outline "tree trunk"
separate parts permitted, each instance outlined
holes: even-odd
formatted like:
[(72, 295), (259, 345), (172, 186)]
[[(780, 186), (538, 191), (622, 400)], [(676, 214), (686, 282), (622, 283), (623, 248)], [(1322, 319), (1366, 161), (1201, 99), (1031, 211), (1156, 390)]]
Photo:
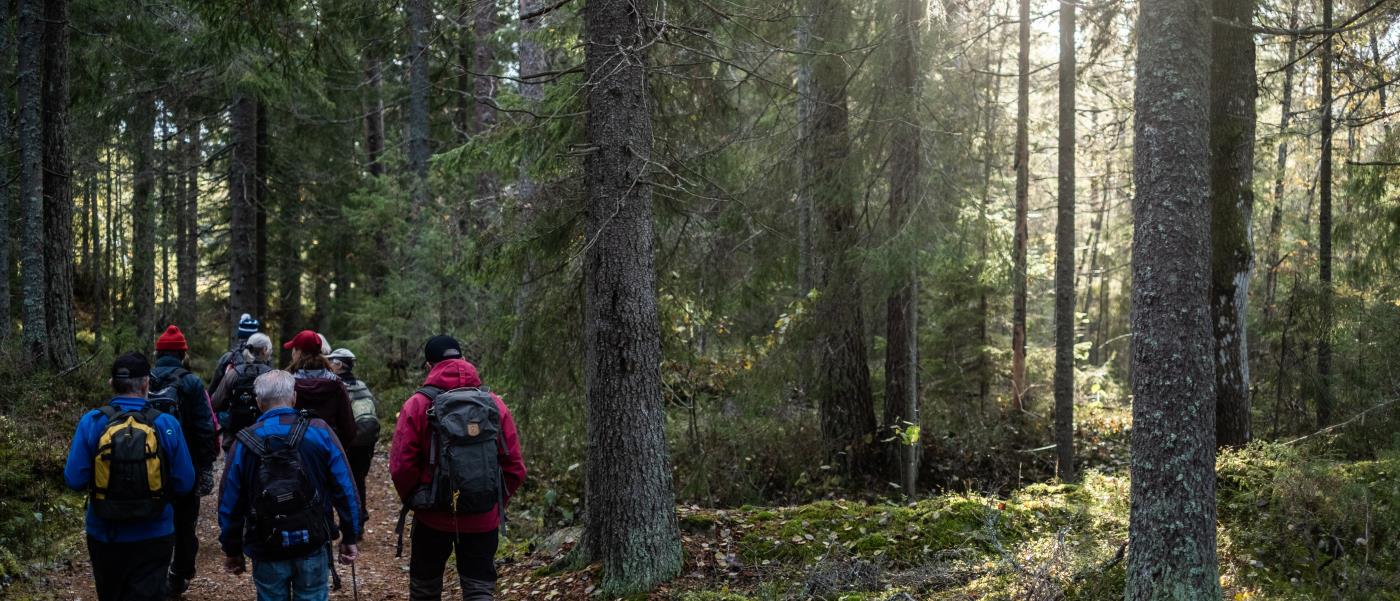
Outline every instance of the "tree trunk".
[[(474, 114), (472, 135), (481, 135), (494, 127), (497, 118), (495, 105), (496, 99), (496, 60), (494, 38), (500, 25), (497, 16), (498, 8), (496, 0), (474, 0), (473, 29), (473, 70), (476, 74), (473, 84), (474, 94), (473, 98)], [(496, 199), (498, 185), (495, 174), (486, 169), (477, 175), (475, 196), (480, 207), (478, 221), (484, 224), (489, 223), (499, 210), (499, 203)]]
[(255, 246), (255, 314), (260, 320), (269, 314), (269, 234), (268, 223), (270, 160), (269, 117), (265, 102), (256, 102), (255, 130), (256, 140), (254, 145), (256, 156), (254, 163), (255, 177), (254, 200), (255, 222), (254, 228)]
[(132, 167), (134, 172), (131, 210), (133, 254), (132, 283), (132, 312), (138, 347), (142, 352), (151, 352), (155, 333), (155, 263), (156, 219), (153, 189), (155, 184), (154, 147), (154, 131), (156, 116), (155, 98), (148, 96), (139, 97), (130, 122)]
[[(891, 72), (891, 82), (895, 89), (889, 113), (893, 129), (890, 139), (889, 204), (891, 235), (897, 239), (906, 231), (919, 193), (921, 152), (919, 126), (914, 122), (918, 93), (918, 39), (922, 14), (915, 0), (894, 0), (896, 19), (894, 61)], [(915, 269), (901, 269), (901, 277), (886, 301), (887, 311), (885, 426), (896, 442), (899, 472), (905, 496), (913, 497), (916, 492), (919, 452), (918, 438), (898, 435), (908, 427), (920, 425), (919, 400), (917, 386), (917, 279)]]
[(1054, 418), (1057, 453), (1057, 475), (1062, 481), (1072, 482), (1077, 480), (1074, 458), (1074, 408), (1075, 386), (1074, 362), (1075, 346), (1075, 271), (1074, 258), (1075, 236), (1075, 173), (1076, 146), (1075, 97), (1076, 60), (1075, 51), (1076, 9), (1074, 2), (1062, 1), (1060, 11), (1059, 99), (1058, 106), (1058, 207), (1056, 237), (1055, 300)]
[(407, 116), (407, 151), (408, 165), (412, 180), (410, 188), (414, 214), (419, 215), (426, 208), (430, 195), (428, 179), (429, 135), (428, 95), (430, 90), (429, 72), (428, 29), (431, 18), (430, 0), (407, 0), (406, 6), (409, 34), (408, 60), (409, 64), (409, 92)]
[[(13, 194), (9, 161), (0, 161), (0, 234), (4, 235), (0, 243), (0, 321), (0, 343), (7, 344), (11, 341), (13, 334), (13, 319), (11, 303), (11, 286), (12, 268), (11, 241), (13, 237), (10, 218)], [(10, 110), (9, 106), (11, 94), (0, 94), (0, 154), (9, 155), (14, 151), (14, 142), (12, 138)], [(12, 57), (9, 13), (8, 8), (0, 11), (0, 64), (8, 64)]]
[(1213, 28), (1210, 99), (1212, 283), (1211, 297), (1215, 347), (1216, 443), (1220, 446), (1241, 446), (1251, 439), (1251, 409), (1247, 337), (1247, 294), (1253, 263), (1251, 240), (1253, 201), (1253, 146), (1256, 118), (1255, 103), (1257, 92), (1253, 35), (1247, 28), (1252, 22), (1255, 0), (1212, 0), (1214, 17), (1232, 24), (1216, 23)]
[(197, 332), (199, 244), (199, 223), (198, 216), (199, 194), (199, 175), (202, 163), (201, 156), (200, 123), (196, 121), (184, 124), (188, 131), (182, 138), (182, 170), (180, 176), (185, 182), (182, 188), (184, 194), (177, 209), (182, 215), (181, 220), (183, 237), (178, 245), (179, 267), (177, 278), (178, 294), (178, 318), (183, 328), (187, 328), (187, 337), (192, 332)]
[(1012, 343), (1012, 395), (1015, 409), (1019, 412), (1027, 409), (1026, 384), (1027, 267), (1029, 168), (1028, 126), (1029, 112), (1029, 43), (1030, 18), (1029, 0), (1019, 0), (1018, 55), (1018, 88), (1015, 160), (1016, 176), (1012, 279), (1013, 299)]
[(366, 58), (365, 63), (367, 96), (367, 109), (365, 114), (366, 154), (367, 172), (375, 178), (384, 174), (384, 168), (381, 159), (384, 152), (385, 139), (384, 102), (382, 96), (382, 62), (377, 58)]
[(1132, 548), (1128, 558), (1126, 596), (1127, 601), (1161, 601), (1181, 599), (1220, 599), (1222, 594), (1217, 574), (1212, 341), (1209, 296), (1210, 251), (1209, 108), (1211, 10), (1206, 0), (1156, 0), (1142, 6), (1138, 22), (1139, 41), (1134, 112), (1134, 212), (1131, 307), (1133, 416), (1129, 538)]
[(864, 335), (862, 288), (855, 254), (860, 235), (853, 184), (856, 180), (851, 163), (847, 102), (848, 71), (845, 53), (851, 15), (843, 0), (815, 0), (811, 1), (813, 55), (811, 137), (809, 148), (813, 169), (812, 201), (814, 212), (822, 220), (815, 244), (820, 263), (816, 284), (821, 293), (816, 303), (817, 345), (821, 357), (816, 376), (822, 435), (828, 447), (828, 460), (849, 476), (858, 477), (874, 474), (876, 426)]
[[(1284, 196), (1288, 154), (1289, 127), (1291, 118), (1295, 63), (1298, 40), (1297, 36), (1288, 36), (1288, 48), (1286, 54), (1282, 87), (1276, 168), (1273, 190), (1273, 205), (1266, 240), (1264, 320), (1266, 324), (1272, 324), (1275, 311), (1278, 266), (1280, 262), (1280, 238), (1282, 233)], [(1297, 0), (1293, 0), (1289, 13), (1289, 29), (1298, 29)]]
[(255, 231), (256, 225), (257, 99), (245, 93), (235, 95), (230, 112), (230, 133), (232, 148), (230, 156), (228, 182), (230, 211), (229, 274), (229, 297), (227, 322), (230, 326), (230, 340), (242, 314), (256, 312), (257, 300)]
[[(1320, 316), (1317, 358), (1318, 386), (1316, 409), (1316, 424), (1318, 428), (1326, 427), (1332, 420), (1333, 403), (1331, 375), (1332, 354), (1331, 339), (1333, 322), (1332, 257), (1332, 144), (1333, 131), (1332, 108), (1332, 85), (1333, 37), (1329, 35), (1323, 38), (1321, 56), (1321, 154), (1318, 180), (1319, 190), (1319, 278), (1321, 289)], [(1323, 0), (1323, 29), (1332, 28), (1333, 0)]]
[(171, 295), (172, 283), (170, 277), (171, 254), (170, 247), (171, 225), (174, 217), (177, 213), (175, 203), (178, 196), (174, 191), (173, 168), (174, 155), (170, 152), (169, 141), (171, 134), (171, 113), (163, 109), (160, 114), (160, 162), (158, 188), (159, 225), (157, 229), (157, 236), (161, 254), (161, 300), (157, 323), (157, 327), (163, 327), (171, 321)]
[[(277, 220), (280, 225), (275, 264), (277, 275), (277, 301), (276, 305), (279, 333), (282, 340), (290, 340), (305, 327), (303, 316), (302, 301), (301, 220), (297, 194), (279, 194)], [(290, 365), (291, 355), (290, 349), (281, 349), (280, 365)]]
[(36, 0), (21, 0), (19, 4), (19, 30), (17, 99), (20, 194), (23, 310), (23, 346), (29, 366), (46, 365), (49, 357), (49, 332), (45, 307), (47, 290), (46, 259), (44, 249), (44, 198), (43, 194), (41, 110), (43, 93), (41, 76), (43, 49), (43, 2)]
[(996, 62), (993, 68), (991, 46), (989, 42), (986, 66), (988, 71), (983, 111), (984, 127), (982, 156), (982, 196), (979, 208), (979, 215), (978, 298), (977, 308), (979, 339), (978, 366), (977, 370), (979, 410), (984, 415), (990, 395), (992, 370), (989, 334), (990, 306), (985, 278), (989, 261), (989, 234), (991, 226), (988, 216), (991, 202), (991, 180), (996, 156), (997, 102), (1000, 95), (1001, 78), (994, 73), (1000, 73), (1005, 47), (1005, 35), (995, 53)]
[(46, 280), (46, 326), (48, 330), (49, 363), (56, 368), (65, 368), (77, 362), (73, 313), (74, 266), (73, 247), (73, 198), (68, 144), (69, 72), (69, 4), (67, 0), (49, 0), (44, 3), (43, 107), (42, 113), (44, 221)]
[(582, 553), (587, 561), (602, 561), (604, 595), (617, 596), (648, 590), (680, 573), (682, 560), (660, 385), (660, 334), (656, 300), (651, 193), (647, 179), (652, 139), (645, 55), (634, 51), (650, 42), (642, 36), (651, 26), (642, 4), (626, 0), (589, 0), (584, 9), (584, 28), (588, 143), (594, 149), (584, 161), (587, 201), (585, 210), (584, 339), (588, 457), (586, 484), (587, 511)]

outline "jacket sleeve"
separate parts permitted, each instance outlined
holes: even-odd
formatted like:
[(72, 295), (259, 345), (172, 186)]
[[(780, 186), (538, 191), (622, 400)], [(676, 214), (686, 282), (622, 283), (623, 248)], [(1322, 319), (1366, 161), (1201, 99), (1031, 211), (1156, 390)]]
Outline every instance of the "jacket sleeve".
[(358, 432), (353, 413), (347, 389), (343, 382), (338, 382), (338, 395), (335, 403), (337, 407), (336, 411), (334, 429), (342, 444), (347, 444), (354, 440)]
[(242, 443), (236, 441), (230, 449), (219, 492), (218, 517), (220, 529), (219, 539), (222, 550), (226, 556), (240, 556), (243, 552), (243, 531), (248, 509), (248, 503), (243, 492), (247, 462), (246, 458), (247, 450)]
[[(216, 379), (218, 383), (213, 392), (211, 399), (211, 407), (215, 412), (227, 410), (229, 401), (228, 396), (234, 378), (230, 378), (226, 372), (222, 377)], [(226, 371), (232, 368), (225, 368)]]
[(93, 471), (93, 459), (95, 454), (94, 443), (94, 430), (98, 426), (93, 414), (102, 415), (95, 412), (88, 412), (79, 422), (76, 428), (68, 456), (65, 464), (64, 475), (65, 484), (69, 488), (76, 491), (85, 491), (91, 486)]
[(337, 438), (326, 429), (325, 435), (326, 460), (333, 488), (332, 501), (339, 518), (342, 542), (346, 544), (354, 544), (359, 541), (360, 535), (361, 500), (357, 497), (357, 491), (344, 449)]
[(401, 500), (408, 501), (420, 483), (428, 462), (428, 444), (426, 406), (426, 398), (416, 392), (404, 404), (397, 419), (391, 446), (390, 467), (391, 477)]
[(209, 381), (206, 391), (212, 394), (220, 385), (226, 375), (226, 370), (231, 361), (232, 352), (225, 352), (219, 359)]
[(498, 396), (496, 400), (502, 416), (502, 444), (498, 449), (498, 460), (501, 467), (506, 486), (505, 497), (507, 503), (525, 481), (527, 473), (527, 469), (524, 462), (517, 431), (511, 411)]
[(162, 438), (161, 443), (166, 450), (166, 457), (170, 467), (169, 472), (171, 483), (171, 490), (175, 496), (183, 496), (193, 490), (195, 482), (195, 470), (189, 449), (186, 445), (179, 421), (169, 415), (162, 415), (156, 424), (162, 428), (161, 434)]
[(211, 466), (217, 457), (218, 445), (215, 433), (215, 418), (203, 383), (195, 374), (185, 376), (185, 392), (182, 396), (183, 407), (181, 409), (183, 418), (181, 426), (188, 430), (187, 439), (190, 444), (189, 452), (195, 468), (201, 470)]

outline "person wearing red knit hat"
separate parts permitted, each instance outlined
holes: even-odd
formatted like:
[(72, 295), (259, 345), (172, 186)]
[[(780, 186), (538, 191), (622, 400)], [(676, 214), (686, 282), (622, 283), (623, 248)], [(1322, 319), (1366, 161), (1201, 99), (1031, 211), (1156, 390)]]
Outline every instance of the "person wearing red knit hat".
[[(219, 449), (216, 436), (217, 425), (204, 382), (189, 370), (187, 361), (188, 341), (177, 325), (169, 325), (156, 341), (156, 363), (150, 374), (151, 405), (175, 416), (179, 421), (197, 476), (195, 491), (173, 500), (175, 531), (175, 547), (168, 577), (170, 596), (178, 596), (184, 593), (195, 575), (199, 545), (196, 528), (200, 507), (200, 497), (210, 494), (214, 486), (213, 466)], [(163, 408), (160, 398), (169, 398)]]

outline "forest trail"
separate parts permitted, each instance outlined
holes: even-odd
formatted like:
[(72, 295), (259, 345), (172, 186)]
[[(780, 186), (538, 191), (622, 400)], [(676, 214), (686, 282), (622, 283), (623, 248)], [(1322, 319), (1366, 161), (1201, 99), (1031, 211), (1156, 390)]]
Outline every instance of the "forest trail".
[[(394, 531), (399, 504), (387, 470), (387, 444), (382, 444), (367, 479), (370, 514), (365, 536), (360, 545), (360, 557), (355, 567), (358, 580), (359, 598), (366, 601), (408, 599), (408, 538), (405, 539), (405, 552), (402, 558), (394, 558), (396, 539)], [(217, 494), (203, 498), (200, 522), (200, 550), (197, 573), (184, 597), (188, 600), (213, 601), (245, 601), (255, 596), (250, 573), (236, 576), (226, 573), (222, 565), (223, 555), (218, 546)], [(80, 544), (74, 551), (72, 567), (52, 574), (49, 590), (59, 599), (78, 601), (96, 601), (86, 549)], [(340, 590), (331, 592), (330, 599), (354, 600), (349, 566), (336, 565), (344, 584)], [(445, 580), (444, 599), (461, 598), (454, 568), (449, 564)], [(529, 598), (529, 591), (514, 595), (500, 594), (497, 599)], [(502, 585), (506, 582), (507, 566), (501, 566)], [(222, 458), (216, 469), (222, 471)]]

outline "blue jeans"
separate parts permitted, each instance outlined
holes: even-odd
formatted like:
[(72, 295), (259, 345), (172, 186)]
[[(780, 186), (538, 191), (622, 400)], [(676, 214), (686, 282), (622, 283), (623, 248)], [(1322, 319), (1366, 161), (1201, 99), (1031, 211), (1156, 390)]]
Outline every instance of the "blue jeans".
[(256, 588), (258, 601), (325, 601), (328, 597), (328, 566), (326, 549), (322, 548), (306, 557), (291, 560), (271, 561), (254, 560), (252, 574)]

